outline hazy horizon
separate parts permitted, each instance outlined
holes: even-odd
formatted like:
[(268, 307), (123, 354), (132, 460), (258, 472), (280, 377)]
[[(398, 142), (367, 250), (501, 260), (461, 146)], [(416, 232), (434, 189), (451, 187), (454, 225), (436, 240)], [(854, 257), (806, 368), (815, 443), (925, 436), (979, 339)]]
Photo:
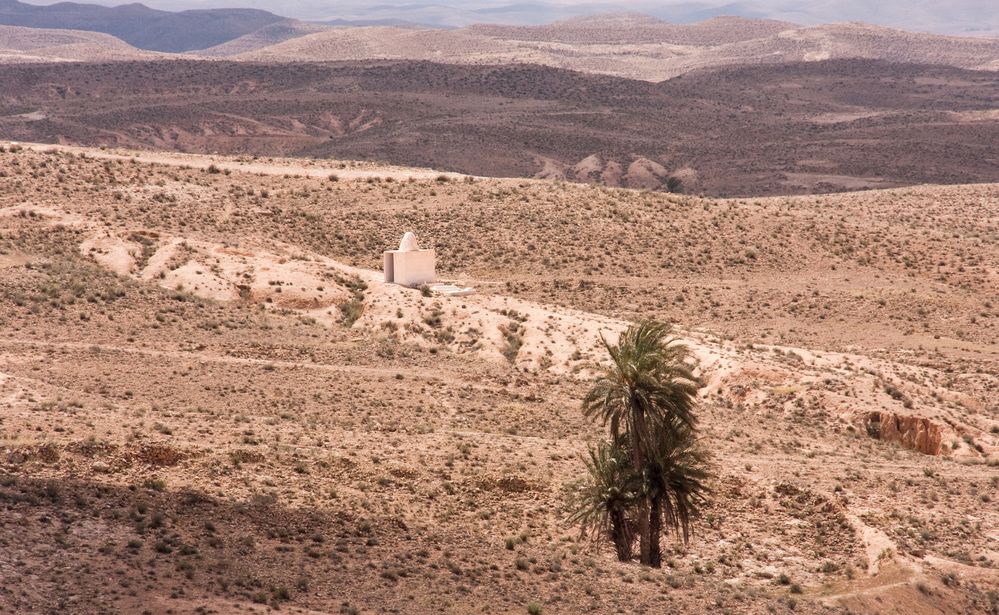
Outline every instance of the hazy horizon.
[[(834, 22), (857, 21), (909, 30), (960, 35), (999, 36), (999, 14), (992, 0), (958, 0), (946, 3), (926, 1), (887, 0), (874, 5), (863, 0), (830, 1), (768, 0), (727, 1), (723, 0), (682, 0), (651, 3), (643, 0), (616, 2), (594, 1), (488, 2), (476, 0), (458, 0), (439, 2), (349, 2), (333, 4), (319, 0), (145, 0), (140, 3), (156, 9), (173, 11), (216, 8), (248, 8), (266, 10), (284, 17), (314, 21), (334, 20), (365, 21), (396, 20), (441, 27), (458, 27), (474, 23), (541, 24), (573, 17), (600, 13), (628, 11), (641, 12), (663, 20), (684, 23), (724, 15), (783, 20), (805, 25)], [(115, 6), (129, 3), (110, 0), (92, 0), (84, 3)], [(32, 0), (27, 4), (44, 5), (55, 4), (60, 0)]]

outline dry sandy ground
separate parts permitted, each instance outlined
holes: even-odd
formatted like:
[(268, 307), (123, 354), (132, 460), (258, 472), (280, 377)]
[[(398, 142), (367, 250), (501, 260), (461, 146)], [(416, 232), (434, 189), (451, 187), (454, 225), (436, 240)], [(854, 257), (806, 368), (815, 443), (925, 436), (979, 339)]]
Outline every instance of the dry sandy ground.
[[(0, 404), (0, 609), (13, 612), (303, 612), (523, 612), (534, 601), (546, 612), (896, 613), (995, 612), (999, 608), (998, 413), (994, 392), (999, 384), (998, 186), (928, 188), (820, 197), (718, 201), (554, 183), (450, 177), (358, 167), (330, 182), (326, 166), (208, 157), (23, 149), (0, 153)], [(714, 496), (687, 548), (670, 539), (666, 568), (655, 572), (616, 562), (606, 544), (589, 542), (566, 524), (566, 487), (582, 475), (580, 452), (601, 433), (578, 410), (602, 335), (612, 339), (631, 317), (670, 318), (701, 361), (703, 438), (713, 454)], [(406, 227), (438, 248), (442, 276), (479, 287), (472, 297), (440, 297), (383, 283), (375, 265)]]
[(329, 179), (333, 177), (347, 179), (390, 178), (397, 180), (446, 178), (457, 179), (467, 177), (461, 174), (359, 161), (306, 160), (299, 158), (264, 158), (256, 157), (208, 156), (170, 152), (125, 150), (110, 148), (91, 148), (66, 145), (12, 142), (8, 141), (2, 144), (7, 147), (14, 146), (37, 152), (59, 152), (72, 155), (79, 155), (102, 160), (126, 161), (202, 170), (212, 169), (224, 173), (236, 172), (260, 175), (289, 176)]

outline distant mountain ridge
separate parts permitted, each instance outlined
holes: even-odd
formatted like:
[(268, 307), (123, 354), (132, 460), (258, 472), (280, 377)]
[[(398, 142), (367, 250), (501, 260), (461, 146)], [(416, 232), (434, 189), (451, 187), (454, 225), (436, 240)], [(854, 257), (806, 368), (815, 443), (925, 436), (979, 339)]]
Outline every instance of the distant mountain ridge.
[[(189, 57), (205, 57), (264, 62), (321, 62), (381, 59), (420, 60), (451, 64), (535, 64), (648, 81), (662, 81), (695, 71), (720, 67), (857, 58), (902, 63), (944, 65), (976, 70), (999, 69), (999, 39), (926, 34), (855, 22), (845, 22), (807, 26), (785, 21), (724, 15), (689, 23), (675, 23), (636, 11), (577, 16), (541, 25), (476, 24), (460, 28), (426, 27), (399, 19), (373, 25), (335, 20), (325, 23), (300, 21), (253, 9), (192, 10), (177, 13), (152, 9), (140, 3), (109, 8), (92, 4), (64, 3), (38, 7), (15, 0), (0, 0), (0, 26), (98, 32), (121, 39), (113, 54), (103, 54), (93, 41), (44, 47), (28, 55), (22, 48), (24, 33), (10, 33), (11, 41), (18, 41), (0, 61), (42, 61), (49, 56), (54, 61), (91, 61), (95, 58), (125, 59), (140, 52), (182, 53)], [(439, 9), (440, 5), (410, 5), (397, 8), (403, 13), (414, 7)], [(520, 12), (533, 4), (508, 7)], [(38, 35), (52, 40), (52, 35), (41, 31)], [(389, 8), (373, 6), (372, 11)]]
[[(376, 23), (380, 20), (398, 20), (438, 27), (463, 27), (480, 23), (511, 25), (541, 25), (575, 17), (624, 11), (636, 11), (677, 24), (686, 24), (725, 15), (730, 15), (750, 19), (766, 19), (813, 25), (849, 21), (858, 21), (910, 31), (962, 36), (999, 36), (999, 14), (995, 0), (923, 0), (916, 2), (912, 0), (809, 0), (674, 0), (593, 0), (571, 3), (555, 0), (462, 0), (458, 2), (400, 2), (374, 4), (359, 0), (342, 0), (334, 4), (327, 0), (282, 0), (279, 12), (286, 16), (304, 20), (327, 22), (338, 19), (354, 22)], [(160, 7), (172, 9), (203, 6), (214, 0), (145, 0)], [(237, 0), (247, 6), (270, 8), (274, 0)]]
[(270, 12), (254, 9), (213, 9), (173, 12), (154, 9), (138, 3), (109, 7), (97, 5), (68, 2), (45, 6), (32, 5), (13, 0), (0, 0), (0, 25), (55, 29), (84, 30), (110, 34), (139, 49), (174, 53), (212, 47), (286, 19)]
[[(950, 0), (944, 2), (901, 0), (880, 0), (874, 3), (869, 0), (817, 0), (806, 2), (799, 0), (627, 0), (591, 0), (569, 4), (556, 0), (513, 0), (508, 3), (495, 0), (462, 0), (458, 2), (406, 2), (373, 4), (364, 0), (342, 0), (333, 4), (327, 0), (284, 0), (277, 6), (273, 0), (143, 0), (148, 7), (165, 11), (200, 9), (225, 4), (279, 12), (283, 17), (332, 25), (417, 25), (440, 28), (458, 28), (483, 23), (518, 26), (541, 25), (577, 17), (619, 12), (625, 9), (642, 13), (677, 24), (687, 24), (727, 15), (751, 19), (763, 19), (811, 25), (856, 21), (910, 31), (960, 36), (999, 37), (999, 11), (994, 0)], [(119, 0), (88, 0), (110, 6)], [(0, 7), (14, 4), (14, 0), (0, 0)], [(53, 0), (26, 0), (41, 3)]]

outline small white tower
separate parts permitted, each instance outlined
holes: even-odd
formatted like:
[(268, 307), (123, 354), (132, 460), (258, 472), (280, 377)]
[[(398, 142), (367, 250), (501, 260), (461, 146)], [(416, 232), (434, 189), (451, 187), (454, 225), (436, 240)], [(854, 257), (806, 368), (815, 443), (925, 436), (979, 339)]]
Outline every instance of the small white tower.
[(386, 283), (394, 283), (411, 287), (436, 282), (435, 267), (436, 256), (434, 249), (420, 249), (416, 236), (411, 232), (406, 232), (401, 241), (398, 250), (389, 250), (384, 252), (384, 278)]

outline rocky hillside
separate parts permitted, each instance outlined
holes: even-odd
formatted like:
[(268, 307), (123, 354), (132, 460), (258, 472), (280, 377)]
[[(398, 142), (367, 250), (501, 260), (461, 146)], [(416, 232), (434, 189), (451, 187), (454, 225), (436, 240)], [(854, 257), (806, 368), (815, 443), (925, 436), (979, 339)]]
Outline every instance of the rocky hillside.
[(891, 187), (929, 182), (955, 183), (999, 180), (993, 144), (999, 139), (999, 118), (993, 113), (999, 92), (992, 74), (941, 67), (845, 60), (757, 66), (704, 71), (660, 84), (525, 65), (479, 67), (407, 62), (362, 62), (330, 65), (298, 63), (286, 64), (179, 61), (34, 67), (0, 66), (0, 81), (10, 86), (0, 93), (0, 133), (17, 140), (140, 147), (170, 150), (373, 160), (488, 176), (539, 177), (711, 195), (773, 195)]
[[(479, 611), (566, 613), (664, 609), (823, 614), (845, 610), (869, 613), (989, 612), (997, 607), (995, 542), (999, 416), (993, 403), (999, 335), (995, 185), (873, 192), (857, 195), (723, 201), (547, 182), (443, 177), (420, 170), (314, 162), (2, 145), (0, 153), (0, 542), (6, 555), (0, 610), (15, 612), (244, 611), (268, 608), (316, 613)], [(705, 384), (697, 411), (711, 459), (711, 495), (688, 546), (670, 537), (662, 570), (640, 570), (566, 522), (571, 487), (585, 471), (580, 456), (601, 430), (577, 409), (602, 345), (638, 314), (670, 319), (698, 359)], [(477, 287), (475, 296), (448, 298), (384, 283), (374, 266), (405, 228), (439, 250), (441, 276)]]

